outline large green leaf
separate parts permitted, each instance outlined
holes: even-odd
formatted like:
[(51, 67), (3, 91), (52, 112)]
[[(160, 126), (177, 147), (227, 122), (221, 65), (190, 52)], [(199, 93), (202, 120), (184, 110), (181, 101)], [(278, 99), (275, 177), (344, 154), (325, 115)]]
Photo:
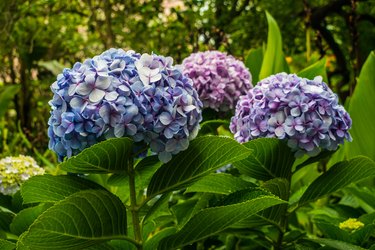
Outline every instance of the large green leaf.
[(351, 158), (358, 155), (364, 155), (374, 160), (375, 160), (375, 115), (375, 104), (374, 100), (375, 92), (375, 75), (374, 71), (375, 67), (375, 53), (371, 52), (363, 67), (359, 76), (357, 85), (350, 100), (349, 108), (349, 112), (352, 119), (353, 126), (350, 132), (353, 138), (353, 142), (345, 144), (345, 151), (348, 158)]
[(6, 86), (0, 89), (0, 118), (4, 116), (10, 103), (14, 97), (18, 92), (20, 90), (20, 86), (18, 85), (13, 85), (11, 86)]
[(16, 245), (13, 243), (9, 241), (2, 239), (0, 239), (0, 249), (3, 250), (12, 250), (16, 248)]
[(333, 166), (326, 172), (320, 176), (311, 184), (309, 186), (303, 195), (300, 200), (300, 205), (305, 203), (316, 199), (345, 187), (354, 182), (357, 182), (375, 175), (375, 162), (368, 158), (363, 156), (359, 156), (348, 161), (343, 161), (338, 163)]
[(323, 79), (323, 81), (327, 83), (328, 81), (328, 79), (326, 71), (326, 59), (325, 57), (311, 65), (297, 73), (298, 76), (312, 80), (313, 79), (317, 76), (321, 76)]
[(24, 232), (25, 232), (38, 216), (52, 205), (51, 203), (46, 203), (48, 204), (42, 204), (34, 207), (30, 207), (23, 210), (18, 213), (14, 218), (11, 224), (10, 225), (10, 229), (13, 234), (20, 235)]
[(273, 74), (281, 72), (289, 72), (283, 53), (282, 48), (282, 39), (280, 31), (278, 26), (274, 18), (266, 11), (266, 15), (268, 23), (268, 34), (266, 50), (263, 57), (262, 66), (259, 75), (259, 79), (261, 80)]
[(282, 203), (283, 201), (269, 193), (258, 189), (252, 189), (248, 190), (242, 190), (230, 195), (218, 206), (204, 209), (193, 216), (179, 232), (162, 240), (159, 246), (159, 249), (174, 249), (200, 240), (220, 232), (239, 221), (240, 221), (268, 207)]
[(221, 173), (219, 174), (211, 174), (202, 178), (187, 188), (187, 192), (202, 192), (211, 193), (224, 194), (228, 194), (244, 189), (255, 186), (254, 184), (243, 180), (230, 174)]
[(295, 159), (293, 154), (290, 149), (283, 141), (273, 138), (259, 138), (261, 139), (252, 140), (244, 144), (242, 144), (248, 148), (253, 150), (253, 153), (246, 158), (240, 161), (235, 162), (234, 165), (238, 168), (241, 173), (252, 177), (257, 179), (266, 181), (275, 178), (279, 177), (288, 179), (291, 173), (291, 169)]
[(72, 157), (60, 164), (61, 168), (66, 171), (74, 173), (126, 173), (130, 157), (132, 157), (133, 145), (133, 141), (128, 138), (115, 138), (113, 139), (109, 139), (102, 142), (96, 144), (84, 150), (76, 156)]
[(232, 139), (224, 137), (210, 136), (203, 136), (191, 141), (189, 148), (186, 150), (173, 157), (171, 161), (161, 166), (153, 176), (148, 187), (147, 192), (149, 196), (153, 196), (159, 194), (186, 187), (189, 184), (208, 174), (212, 171), (233, 162), (243, 159), (251, 154), (251, 150)]
[(252, 84), (255, 86), (259, 80), (259, 75), (260, 73), (263, 60), (263, 48), (261, 47), (259, 48), (250, 50), (249, 53), (246, 58), (245, 63), (246, 67), (250, 70), (252, 77)]
[(346, 242), (330, 239), (318, 238), (320, 239), (309, 239), (307, 240), (312, 241), (326, 246), (329, 247), (340, 250), (365, 250), (365, 249), (359, 246), (354, 245)]
[(34, 249), (81, 249), (113, 239), (125, 239), (126, 234), (127, 222), (126, 211), (125, 207), (117, 197), (107, 191), (101, 190), (85, 190), (76, 193), (57, 203), (42, 214), (38, 218), (30, 227), (28, 231), (21, 235), (18, 244)]
[(31, 178), (27, 181), (21, 186), (21, 194), (23, 198), (23, 203), (26, 204), (44, 202), (55, 202), (64, 199), (72, 194), (82, 190), (91, 189), (102, 189), (104, 188), (95, 183), (77, 176), (69, 175), (61, 175), (57, 176), (45, 175), (40, 176), (35, 176)]

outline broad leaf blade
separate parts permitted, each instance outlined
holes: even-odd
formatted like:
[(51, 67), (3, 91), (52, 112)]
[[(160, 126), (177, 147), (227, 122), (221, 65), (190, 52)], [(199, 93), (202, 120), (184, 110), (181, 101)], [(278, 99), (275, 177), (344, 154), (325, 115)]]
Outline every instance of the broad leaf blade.
[(305, 203), (316, 199), (325, 195), (336, 191), (341, 188), (345, 187), (354, 182), (357, 182), (375, 175), (375, 162), (368, 158), (363, 156), (359, 156), (348, 161), (343, 161), (338, 163), (333, 166), (325, 173), (320, 176), (311, 184), (309, 186), (303, 195), (300, 200), (300, 205)]
[(330, 239), (321, 238), (317, 239), (307, 239), (310, 241), (318, 243), (335, 249), (344, 250), (365, 250), (364, 248), (346, 242)]
[(69, 175), (61, 175), (57, 176), (47, 175), (43, 175), (41, 176), (35, 176), (31, 178), (27, 181), (21, 186), (21, 194), (23, 198), (23, 203), (26, 204), (44, 202), (56, 202), (66, 198), (76, 192), (88, 189), (104, 189), (100, 185), (77, 176)]
[(18, 85), (14, 85), (10, 86), (6, 86), (0, 89), (0, 118), (4, 116), (7, 110), (10, 103), (14, 97), (19, 91), (20, 90), (20, 86)]
[(280, 31), (278, 26), (274, 18), (266, 11), (266, 15), (268, 23), (268, 34), (266, 50), (263, 58), (261, 70), (259, 75), (259, 79), (261, 80), (271, 75), (281, 72), (289, 72), (283, 53), (282, 48), (282, 39)]
[(246, 57), (245, 64), (251, 73), (252, 77), (252, 84), (255, 86), (259, 80), (259, 75), (260, 73), (263, 60), (263, 48), (261, 47), (257, 49), (251, 49), (249, 52), (248, 56)]
[(358, 155), (365, 155), (375, 161), (375, 115), (375, 104), (374, 100), (375, 92), (375, 76), (374, 72), (375, 66), (375, 53), (371, 52), (368, 58), (363, 66), (354, 92), (350, 100), (349, 111), (353, 124), (353, 126), (350, 132), (353, 138), (353, 142), (345, 144), (345, 151), (348, 158), (354, 157)]
[(250, 155), (245, 159), (234, 163), (235, 167), (237, 167), (241, 173), (252, 177), (257, 179), (266, 181), (275, 178), (279, 177), (288, 179), (291, 171), (292, 166), (295, 160), (294, 155), (289, 147), (282, 141), (277, 139), (271, 138), (259, 138), (261, 139), (252, 140), (244, 144), (243, 145), (253, 150), (253, 154)]
[(302, 70), (298, 73), (296, 74), (300, 77), (306, 78), (311, 80), (315, 78), (317, 76), (322, 76), (324, 82), (328, 83), (328, 79), (326, 71), (326, 58), (322, 58), (322, 59), (313, 64)]
[(161, 166), (156, 172), (152, 178), (148, 187), (147, 192), (149, 196), (159, 194), (186, 187), (189, 184), (208, 174), (212, 171), (228, 164), (245, 158), (250, 155), (251, 150), (245, 147), (234, 140), (226, 137), (204, 136), (191, 141), (189, 148), (186, 150), (173, 157), (171, 161)]
[(112, 139), (109, 139), (102, 142), (96, 144), (84, 150), (76, 156), (74, 156), (61, 163), (60, 166), (63, 170), (74, 173), (123, 173), (127, 171), (128, 162), (131, 156), (132, 158), (133, 142), (130, 138), (116, 138)]
[(251, 190), (243, 190), (231, 195), (219, 206), (205, 209), (199, 212), (191, 218), (183, 228), (177, 233), (162, 240), (159, 246), (159, 249), (171, 249), (180, 247), (189, 244), (220, 232), (239, 221), (252, 215), (264, 209), (274, 205), (282, 203), (283, 201), (267, 192), (261, 191), (257, 189)]
[(13, 243), (9, 241), (2, 239), (0, 239), (0, 249), (3, 250), (12, 250), (16, 248), (16, 245)]
[(244, 189), (255, 186), (254, 184), (243, 180), (241, 178), (228, 174), (221, 173), (219, 174), (211, 174), (202, 178), (187, 188), (187, 192), (202, 192), (211, 193), (224, 194), (228, 194)]
[(10, 229), (13, 234), (20, 235), (28, 229), (29, 227), (39, 215), (49, 208), (52, 204), (48, 203), (49, 204), (42, 204), (34, 207), (30, 207), (23, 210), (18, 213), (15, 217), (10, 225)]
[(102, 190), (84, 190), (76, 193), (57, 203), (42, 214), (21, 237), (18, 244), (35, 249), (81, 249), (113, 239), (122, 239), (126, 234), (127, 223), (126, 220), (126, 210), (123, 204), (117, 197), (106, 191)]

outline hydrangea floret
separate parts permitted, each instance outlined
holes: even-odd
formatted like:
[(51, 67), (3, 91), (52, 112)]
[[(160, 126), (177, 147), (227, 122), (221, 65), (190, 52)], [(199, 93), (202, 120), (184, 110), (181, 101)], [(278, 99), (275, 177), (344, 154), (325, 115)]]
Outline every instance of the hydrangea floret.
[(322, 81), (322, 77), (318, 76), (311, 80), (299, 77), (294, 74), (280, 73), (266, 78), (261, 81), (245, 95), (241, 97), (237, 104), (235, 114), (231, 120), (230, 128), (236, 140), (242, 143), (254, 139), (262, 137), (271, 137), (286, 140), (288, 144), (296, 153), (297, 158), (305, 153), (311, 156), (317, 155), (322, 149), (331, 150), (336, 150), (338, 145), (343, 143), (344, 139), (351, 141), (352, 139), (348, 131), (351, 127), (352, 123), (350, 116), (345, 110), (343, 106), (339, 104), (337, 95)]
[(57, 81), (52, 84), (53, 98), (49, 103), (52, 108), (48, 132), (50, 139), (49, 147), (55, 151), (61, 161), (65, 156), (69, 157), (102, 140), (115, 137), (131, 137), (134, 141), (149, 144), (152, 151), (158, 154), (160, 160), (166, 162), (175, 154), (187, 148), (190, 140), (196, 136), (199, 128), (199, 123), (202, 119), (201, 112), (202, 104), (190, 79), (182, 74), (181, 70), (174, 66), (172, 58), (160, 56), (155, 54), (140, 54), (133, 51), (125, 51), (121, 49), (109, 49), (102, 54), (86, 60), (82, 63), (76, 63), (72, 69), (64, 69), (63, 73), (58, 75)]
[(44, 169), (38, 166), (36, 162), (32, 157), (21, 155), (17, 157), (7, 157), (0, 160), (0, 193), (7, 195), (12, 195), (16, 193), (19, 189), (21, 184), (32, 176), (44, 174)]
[(190, 54), (190, 56), (184, 59), (182, 64), (183, 68), (183, 72), (193, 80), (194, 86), (197, 90), (200, 97), (205, 107), (208, 107), (217, 111), (224, 111), (233, 110), (240, 96), (246, 93), (252, 87), (251, 80), (251, 75), (249, 71), (242, 62), (236, 59), (232, 56), (218, 51), (207, 51)]

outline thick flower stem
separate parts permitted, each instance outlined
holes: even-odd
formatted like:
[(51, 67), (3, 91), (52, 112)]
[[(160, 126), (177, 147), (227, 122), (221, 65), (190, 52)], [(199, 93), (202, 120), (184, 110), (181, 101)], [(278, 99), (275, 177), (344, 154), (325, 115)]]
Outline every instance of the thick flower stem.
[[(279, 225), (281, 230), (279, 230), (279, 233), (277, 241), (275, 245), (275, 249), (278, 250), (279, 250), (283, 249), (282, 245), (285, 233), (287, 232), (289, 215), (288, 208), (289, 207), (286, 207), (283, 214), (282, 213)], [(291, 171), (288, 178), (287, 178), (289, 186), (288, 189), (287, 196), (285, 200), (288, 202), (289, 202), (291, 185), (291, 178), (292, 174)]]
[(130, 211), (132, 215), (132, 221), (134, 232), (135, 241), (139, 244), (136, 245), (138, 250), (143, 250), (143, 246), (141, 228), (139, 217), (139, 208), (137, 204), (136, 194), (135, 179), (135, 173), (133, 163), (133, 159), (132, 156), (130, 160), (129, 158), (128, 172), (129, 178), (130, 200)]

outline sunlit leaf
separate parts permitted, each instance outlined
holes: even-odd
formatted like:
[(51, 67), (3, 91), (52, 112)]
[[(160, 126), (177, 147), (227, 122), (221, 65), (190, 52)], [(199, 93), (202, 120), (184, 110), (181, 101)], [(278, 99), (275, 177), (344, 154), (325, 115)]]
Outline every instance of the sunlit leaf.
[(350, 100), (349, 109), (349, 113), (352, 119), (353, 125), (350, 131), (354, 141), (345, 144), (345, 151), (348, 158), (354, 157), (358, 155), (363, 155), (375, 160), (375, 115), (375, 104), (374, 100), (375, 92), (375, 76), (374, 72), (375, 66), (375, 53), (371, 52), (363, 66), (360, 74), (353, 94)]
[(113, 139), (109, 139), (102, 142), (96, 144), (84, 150), (76, 156), (74, 156), (61, 163), (60, 166), (63, 170), (74, 173), (123, 173), (127, 171), (128, 163), (131, 156), (132, 158), (133, 142), (130, 138), (115, 138)]
[(333, 166), (326, 172), (320, 176), (311, 184), (309, 186), (303, 195), (300, 200), (300, 204), (305, 204), (305, 203), (316, 199), (345, 187), (352, 183), (368, 178), (375, 175), (375, 162), (368, 158), (363, 156), (359, 156), (348, 161), (343, 161), (338, 163)]
[(322, 77), (324, 82), (328, 83), (328, 79), (326, 71), (326, 59), (325, 57), (311, 65), (297, 73), (298, 76), (312, 80), (313, 79), (317, 76), (321, 76)]
[(23, 203), (26, 204), (42, 202), (55, 202), (64, 199), (72, 194), (82, 190), (91, 189), (104, 189), (100, 185), (80, 177), (71, 175), (60, 175), (58, 176), (46, 175), (32, 177), (21, 186), (21, 194), (23, 198)]
[(152, 178), (148, 187), (147, 192), (149, 196), (163, 193), (182, 188), (215, 170), (230, 163), (243, 159), (251, 154), (251, 150), (232, 139), (224, 137), (210, 136), (203, 136), (197, 138), (191, 142), (188, 149), (173, 157), (171, 161), (161, 166), (156, 172)]
[(245, 181), (238, 177), (229, 174), (221, 173), (211, 174), (202, 178), (187, 188), (186, 192), (204, 192), (208, 193), (227, 194), (244, 189), (255, 186), (255, 184)]
[(127, 225), (126, 210), (123, 204), (118, 198), (107, 191), (101, 190), (86, 190), (78, 192), (59, 202), (47, 210), (30, 226), (29, 230), (22, 234), (18, 244), (23, 245), (32, 249), (81, 249), (113, 239), (120, 239), (125, 237)]
[(283, 53), (282, 48), (282, 39), (281, 35), (280, 30), (274, 18), (266, 11), (266, 15), (268, 23), (268, 34), (266, 50), (263, 58), (262, 65), (259, 76), (259, 81), (271, 75), (281, 72), (289, 72)]

